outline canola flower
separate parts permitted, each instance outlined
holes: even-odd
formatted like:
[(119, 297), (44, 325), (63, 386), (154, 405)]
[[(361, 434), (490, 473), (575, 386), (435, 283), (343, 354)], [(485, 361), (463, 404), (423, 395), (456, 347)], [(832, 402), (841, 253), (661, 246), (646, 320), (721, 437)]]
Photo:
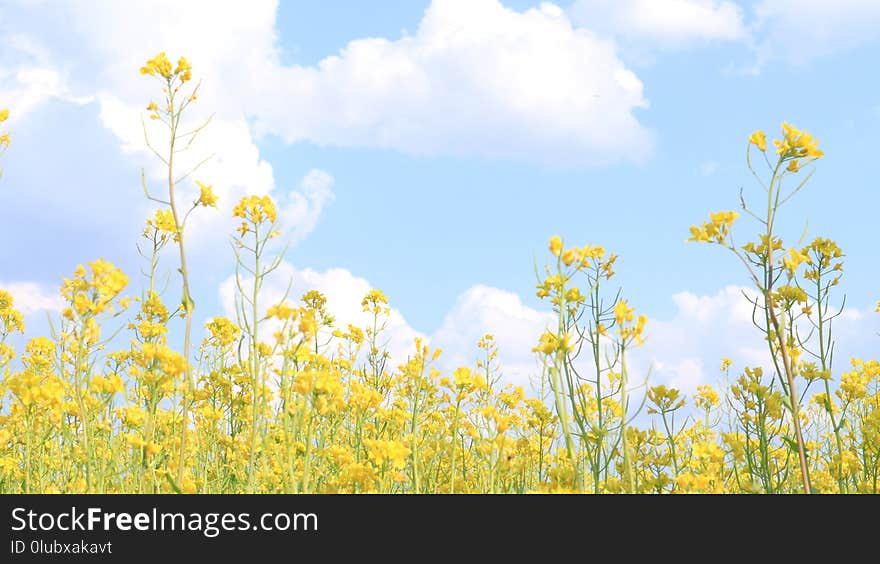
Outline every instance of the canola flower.
[[(11, 139), (9, 133), (4, 131), (5, 132), (0, 132), (0, 150), (4, 151), (10, 144)], [(4, 123), (9, 117), (10, 113), (8, 109), (0, 109), (0, 124)]]
[[(880, 361), (854, 358), (844, 367), (833, 365), (834, 320), (842, 311), (835, 294), (843, 275), (844, 254), (833, 240), (818, 237), (805, 245), (786, 245), (773, 226), (781, 205), (804, 184), (786, 189), (786, 182), (823, 155), (814, 137), (784, 122), (782, 139), (774, 141), (776, 164), (768, 159), (769, 203), (761, 215), (744, 205), (744, 212), (765, 220), (753, 241), (733, 241), (744, 229), (738, 211), (716, 212), (690, 231), (690, 241), (722, 246), (739, 258), (758, 293), (752, 304), (767, 343), (768, 366), (748, 366), (733, 358), (720, 358), (718, 386), (700, 385), (692, 396), (629, 370), (627, 355), (649, 338), (650, 322), (614, 283), (618, 257), (597, 244), (571, 245), (559, 235), (551, 236), (535, 292), (554, 314), (554, 321), (538, 338), (532, 350), (540, 362), (533, 391), (502, 383), (501, 351), (491, 334), (474, 343), (474, 362), (444, 373), (436, 366), (444, 353), (417, 339), (406, 357), (394, 364), (386, 346), (392, 309), (385, 293), (371, 289), (360, 302), (368, 323), (342, 326), (330, 313), (332, 305), (320, 290), (268, 300), (261, 291), (267, 278), (274, 276), (284, 253), (276, 253), (278, 209), (270, 196), (250, 194), (231, 207), (234, 228), (228, 258), (236, 270), (235, 316), (205, 319), (203, 340), (190, 344), (194, 299), (189, 293), (185, 249), (187, 216), (198, 208), (219, 206), (213, 186), (196, 180), (189, 209), (180, 206), (179, 186), (171, 181), (162, 197), (144, 191), (159, 207), (147, 218), (144, 233), (145, 284), (139, 289), (115, 265), (100, 259), (78, 266), (58, 289), (65, 304), (50, 336), (28, 334), (13, 294), (0, 287), (0, 493), (242, 493), (527, 493), (531, 492), (648, 493), (879, 493), (880, 462)], [(158, 54), (140, 70), (164, 84), (165, 104), (148, 103), (149, 117), (170, 127), (172, 144), (182, 110), (195, 99), (195, 91), (182, 92), (193, 76), (189, 61)], [(158, 257), (175, 250), (182, 278), (180, 287), (164, 288)], [(749, 151), (768, 152), (767, 135), (757, 130), (748, 140)], [(172, 328), (181, 316), (187, 324), (183, 339)]]
[[(9, 132), (0, 129), (0, 156), (7, 150), (10, 145), (11, 141), (11, 137)], [(8, 109), (0, 109), (0, 124), (2, 124), (8, 120), (10, 113)], [(0, 174), (2, 174), (2, 169), (0, 169)]]

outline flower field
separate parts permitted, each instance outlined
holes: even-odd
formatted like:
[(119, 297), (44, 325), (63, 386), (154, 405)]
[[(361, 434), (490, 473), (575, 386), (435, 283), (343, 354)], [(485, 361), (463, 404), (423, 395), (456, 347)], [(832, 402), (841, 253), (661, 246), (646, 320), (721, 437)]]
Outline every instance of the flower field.
[[(823, 156), (816, 137), (786, 122), (772, 145), (760, 129), (747, 140), (747, 166), (755, 188), (732, 200), (735, 209), (710, 213), (707, 221), (690, 227), (690, 242), (720, 247), (751, 281), (753, 321), (766, 342), (766, 365), (744, 366), (734, 358), (718, 359), (722, 387), (701, 386), (692, 396), (628, 371), (627, 354), (642, 344), (649, 319), (637, 313), (615, 281), (616, 255), (603, 247), (553, 235), (537, 272), (536, 291), (556, 320), (533, 346), (541, 367), (534, 390), (502, 384), (496, 342), (490, 334), (473, 344), (482, 360), (442, 374), (435, 365), (443, 352), (417, 339), (404, 363), (392, 362), (385, 335), (391, 309), (383, 292), (371, 290), (360, 303), (373, 321), (365, 327), (338, 325), (328, 311), (326, 296), (317, 290), (269, 304), (260, 291), (282, 261), (276, 204), (269, 196), (247, 195), (233, 207), (237, 226), (227, 258), (235, 268), (235, 318), (215, 317), (206, 324), (204, 340), (195, 340), (198, 298), (189, 291), (196, 273), (187, 264), (187, 222), (218, 203), (209, 179), (176, 168), (175, 156), (210, 133), (210, 123), (188, 123), (188, 106), (202, 103), (189, 61), (159, 53), (139, 70), (156, 85), (156, 99), (145, 101), (145, 122), (158, 121), (167, 128), (167, 142), (145, 141), (168, 172), (166, 185), (144, 185), (144, 196), (155, 208), (138, 243), (147, 276), (140, 285), (111, 263), (98, 259), (77, 268), (59, 287), (65, 306), (48, 336), (28, 335), (14, 294), (0, 287), (0, 493), (877, 493), (880, 460), (880, 361), (867, 359), (834, 359), (834, 321), (842, 310), (843, 251), (829, 238), (784, 242), (776, 228), (787, 203), (803, 189)], [(167, 288), (160, 283), (159, 256), (177, 269)], [(10, 133), (0, 130), (1, 159), (14, 159)], [(196, 182), (198, 198), (182, 202), (179, 182)], [(24, 334), (26, 344), (17, 351), (10, 342)], [(6, 121), (12, 108), (0, 112), (0, 124)]]

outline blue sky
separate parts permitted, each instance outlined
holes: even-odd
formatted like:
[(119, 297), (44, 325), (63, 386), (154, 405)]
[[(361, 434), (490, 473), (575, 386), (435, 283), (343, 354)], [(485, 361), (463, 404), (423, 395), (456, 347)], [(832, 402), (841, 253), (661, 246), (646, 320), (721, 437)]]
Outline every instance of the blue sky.
[[(826, 153), (806, 190), (785, 209), (784, 237), (793, 244), (809, 218), (809, 237), (832, 236), (848, 255), (843, 285), (849, 310), (841, 325), (843, 355), (868, 355), (876, 346), (877, 261), (871, 230), (879, 197), (871, 166), (880, 112), (877, 72), (880, 7), (874, 0), (821, 1), (589, 0), (553, 4), (516, 0), (386, 0), (367, 3), (341, 0), (231, 3), (150, 1), (131, 3), (10, 1), (0, 7), (0, 107), (10, 107), (13, 145), (1, 160), (0, 203), (0, 285), (15, 289), (35, 332), (45, 330), (42, 317), (58, 308), (51, 295), (77, 264), (103, 257), (122, 267), (139, 289), (137, 237), (150, 210), (138, 186), (141, 167), (157, 188), (160, 171), (143, 146), (139, 115), (158, 87), (136, 72), (141, 63), (159, 51), (188, 56), (204, 86), (193, 119), (215, 114), (200, 151), (218, 156), (198, 173), (221, 197), (221, 211), (203, 210), (191, 236), (198, 314), (206, 318), (229, 309), (222, 289), (232, 272), (229, 208), (244, 193), (270, 193), (280, 202), (290, 244), (284, 276), (294, 276), (296, 290), (325, 288), (341, 320), (358, 319), (357, 306), (366, 287), (382, 288), (395, 308), (393, 334), (402, 350), (413, 335), (422, 334), (447, 350), (447, 363), (470, 362), (481, 333), (496, 332), (510, 380), (522, 382), (534, 363), (529, 350), (547, 317), (534, 292), (533, 262), (545, 260), (547, 239), (557, 233), (573, 244), (600, 244), (620, 255), (617, 280), (631, 304), (652, 319), (641, 367), (654, 363), (656, 378), (690, 389), (714, 378), (721, 355), (761, 362), (734, 287), (749, 283), (733, 257), (717, 249), (685, 243), (688, 228), (716, 210), (737, 208), (739, 190), (759, 194), (743, 160), (749, 134), (759, 127), (776, 136), (783, 119), (812, 132)], [(740, 239), (755, 233), (756, 225), (742, 221)], [(172, 273), (174, 256), (166, 252), (163, 265)]]

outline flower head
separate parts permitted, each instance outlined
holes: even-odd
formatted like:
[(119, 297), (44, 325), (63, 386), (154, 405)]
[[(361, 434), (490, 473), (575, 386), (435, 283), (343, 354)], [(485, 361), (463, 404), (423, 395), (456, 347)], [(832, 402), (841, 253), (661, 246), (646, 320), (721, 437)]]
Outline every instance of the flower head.
[[(10, 136), (8, 132), (3, 132), (0, 136), (0, 149), (4, 149), (9, 146), (10, 142)], [(9, 109), (0, 109), (0, 123), (4, 122), (8, 119), (9, 115)]]
[(550, 240), (549, 247), (550, 250), (553, 255), (558, 257), (561, 254), (563, 246), (562, 239), (558, 235), (554, 235)]
[(262, 196), (254, 195), (243, 197), (233, 209), (233, 217), (242, 219), (241, 223), (236, 229), (242, 238), (250, 232), (256, 233), (259, 226), (265, 222), (270, 223), (270, 230), (267, 237), (272, 238), (279, 234), (279, 231), (273, 227), (277, 219), (277, 213), (275, 205), (270, 196), (266, 195)]
[(192, 76), (192, 68), (188, 61), (184, 57), (180, 57), (177, 66), (174, 71), (174, 75), (179, 75), (182, 82), (186, 82), (190, 80)]
[(212, 186), (206, 185), (198, 181), (195, 182), (200, 189), (200, 197), (195, 201), (196, 205), (201, 205), (207, 207), (209, 206), (217, 208), (217, 197), (212, 190)]
[(179, 57), (176, 67), (173, 67), (171, 62), (165, 53), (161, 52), (146, 62), (144, 66), (140, 68), (140, 73), (146, 75), (155, 76), (159, 76), (169, 81), (175, 78), (179, 79), (182, 84), (192, 79), (192, 67), (185, 57)]
[(782, 125), (783, 133), (783, 140), (774, 140), (778, 155), (782, 158), (819, 158), (825, 154), (818, 148), (818, 140), (810, 134), (805, 131), (800, 130), (784, 121)]
[(159, 75), (167, 79), (172, 78), (172, 67), (171, 63), (164, 52), (162, 52), (148, 60), (144, 66), (140, 68), (140, 73), (143, 74), (152, 76)]
[(706, 242), (712, 242), (720, 244), (726, 244), (726, 239), (734, 222), (739, 216), (738, 212), (730, 211), (725, 211), (721, 212), (710, 212), (710, 222), (705, 222), (700, 226), (693, 226), (690, 228), (691, 236), (687, 241)]
[(758, 149), (762, 151), (766, 151), (767, 144), (766, 141), (766, 136), (763, 131), (757, 130), (750, 136), (749, 140), (750, 144), (755, 145)]

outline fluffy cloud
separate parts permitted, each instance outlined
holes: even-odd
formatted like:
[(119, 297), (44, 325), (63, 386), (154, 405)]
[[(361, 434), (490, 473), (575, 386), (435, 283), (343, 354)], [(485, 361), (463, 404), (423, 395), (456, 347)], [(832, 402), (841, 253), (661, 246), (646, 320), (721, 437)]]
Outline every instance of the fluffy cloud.
[[(213, 119), (191, 149), (176, 156), (176, 169), (181, 175), (208, 157), (195, 174), (178, 185), (179, 201), (190, 202), (197, 196), (194, 178), (213, 185), (221, 210), (200, 210), (189, 219), (190, 249), (194, 261), (214, 251), (217, 233), (231, 232), (230, 210), (241, 195), (270, 194), (277, 200), (286, 231), (295, 243), (308, 235), (332, 197), (332, 177), (313, 176), (299, 186), (278, 186), (271, 164), (259, 153), (258, 134), (273, 133), (290, 142), (305, 141), (324, 145), (385, 147), (409, 153), (444, 155), (477, 155), (580, 164), (599, 164), (625, 159), (641, 160), (652, 151), (651, 133), (640, 124), (633, 111), (647, 106), (641, 81), (617, 58), (614, 44), (573, 26), (565, 12), (551, 3), (519, 13), (496, 0), (434, 0), (412, 37), (357, 39), (313, 66), (286, 65), (281, 61), (276, 23), (278, 4), (271, 0), (253, 1), (244, 8), (237, 2), (153, 0), (124, 4), (110, 0), (79, 0), (47, 11), (44, 2), (10, 5), (5, 24), (10, 31), (0, 73), (0, 95), (19, 117), (48, 100), (95, 101), (101, 125), (113, 133), (129, 158), (145, 168), (150, 191), (161, 198), (165, 179), (161, 164), (146, 148), (141, 120), (150, 99), (160, 101), (159, 83), (136, 72), (148, 57), (165, 50), (172, 59), (184, 53), (193, 64), (196, 77), (202, 79), (199, 100), (187, 110), (189, 127)], [(150, 213), (134, 179), (126, 193), (133, 218)], [(161, 149), (164, 134), (159, 124), (146, 119), (150, 140)]]
[(582, 25), (601, 33), (661, 48), (679, 48), (709, 41), (743, 41), (748, 35), (743, 19), (742, 9), (735, 2), (711, 0), (577, 0), (570, 9), (573, 19)]
[[(499, 0), (433, 0), (413, 36), (356, 39), (313, 66), (285, 65), (280, 61), (276, 23), (277, 2), (269, 0), (249, 2), (246, 9), (236, 2), (151, 0), (130, 5), (106, 0), (90, 0), (65, 5), (53, 16), (70, 52), (55, 56), (85, 58), (83, 85), (98, 86), (104, 122), (129, 147), (143, 146), (138, 114), (157, 88), (135, 72), (146, 58), (164, 49), (172, 58), (183, 53), (193, 62), (195, 75), (204, 79), (200, 116), (216, 113), (209, 137), (219, 137), (245, 123), (254, 123), (258, 133), (275, 133), (289, 142), (307, 141), (322, 145), (383, 147), (414, 154), (489, 156), (592, 165), (644, 158), (652, 149), (652, 134), (638, 122), (633, 110), (647, 106), (641, 81), (617, 57), (614, 42), (598, 38), (587, 29), (574, 27), (564, 11), (550, 2), (522, 13), (505, 7)], [(259, 161), (247, 169), (228, 151), (217, 151), (217, 161), (225, 161), (236, 177), (263, 166)]]
[[(135, 73), (145, 58), (163, 49), (173, 56), (186, 53), (203, 79), (201, 104), (194, 106), (194, 119), (216, 114), (201, 151), (216, 156), (203, 173), (217, 177), (219, 195), (234, 199), (243, 193), (269, 193), (274, 185), (270, 166), (259, 157), (252, 131), (277, 134), (289, 142), (306, 141), (321, 145), (384, 147), (415, 154), (472, 155), (584, 164), (644, 159), (652, 150), (652, 136), (633, 112), (648, 105), (640, 79), (619, 59), (613, 38), (640, 41), (659, 48), (688, 46), (714, 40), (751, 42), (753, 30), (762, 57), (783, 56), (794, 61), (875, 39), (880, 25), (880, 8), (874, 0), (845, 0), (835, 3), (813, 0), (760, 0), (750, 12), (751, 26), (746, 26), (741, 6), (729, 0), (577, 0), (567, 13), (551, 2), (521, 12), (506, 7), (498, 0), (433, 0), (412, 36), (354, 39), (338, 52), (310, 66), (284, 64), (280, 57), (276, 0), (249, 1), (246, 9), (232, 1), (195, 0), (184, 3), (167, 0), (122, 3), (109, 0), (83, 0), (62, 5), (48, 15), (44, 3), (24, 3), (11, 10), (0, 81), (0, 94), (22, 114), (52, 97), (78, 102), (99, 99), (102, 119), (127, 148), (143, 147), (138, 115), (157, 87)], [(53, 30), (46, 46), (34, 39), (48, 30)], [(73, 87), (66, 68), (76, 67)]]
[(573, 26), (564, 11), (550, 3), (521, 13), (504, 7), (498, 0), (433, 0), (415, 34), (394, 40), (375, 38), (352, 40), (338, 55), (327, 57), (314, 67), (295, 66), (273, 69), (274, 76), (260, 82), (260, 89), (254, 93), (250, 107), (260, 131), (277, 133), (289, 142), (308, 140), (318, 144), (390, 147), (407, 153), (481, 155), (592, 164), (644, 157), (652, 147), (651, 135), (632, 114), (634, 109), (647, 106), (641, 81), (617, 58), (614, 44)]
[(335, 196), (332, 190), (335, 180), (333, 176), (326, 172), (318, 169), (311, 169), (300, 182), (300, 190), (290, 194), (280, 202), (279, 223), (282, 230), (294, 244), (305, 238), (315, 227), (324, 207), (332, 201)]
[(76, 104), (85, 104), (93, 99), (89, 96), (77, 96), (72, 93), (65, 74), (51, 63), (48, 51), (37, 41), (31, 37), (20, 34), (13, 34), (0, 41), (5, 52), (0, 57), (0, 97), (4, 108), (11, 108), (12, 112), (10, 117), (12, 122), (18, 121), (50, 100), (57, 99)]
[(63, 301), (57, 290), (47, 288), (43, 285), (32, 282), (0, 282), (0, 288), (10, 293), (13, 298), (14, 307), (25, 316), (40, 312), (60, 312), (63, 307)]
[(441, 326), (432, 336), (432, 344), (445, 350), (439, 363), (447, 370), (462, 366), (473, 366), (480, 355), (476, 345), (480, 338), (490, 333), (494, 336), (498, 348), (503, 382), (521, 385), (528, 391), (534, 375), (540, 374), (540, 367), (532, 350), (542, 332), (553, 325), (555, 318), (553, 314), (536, 310), (524, 305), (515, 293), (481, 285), (475, 285), (459, 296), (450, 312), (446, 314)]
[(632, 351), (633, 365), (642, 378), (650, 372), (650, 385), (662, 383), (676, 387), (689, 394), (693, 393), (699, 384), (714, 383), (721, 374), (719, 369), (722, 358), (728, 357), (736, 361), (735, 369), (745, 366), (767, 366), (767, 347), (760, 334), (752, 324), (752, 307), (747, 298), (754, 299), (755, 293), (752, 289), (736, 286), (726, 286), (713, 295), (699, 296), (689, 292), (680, 292), (672, 297), (677, 311), (670, 320), (651, 319), (648, 325), (646, 343), (640, 348)]

